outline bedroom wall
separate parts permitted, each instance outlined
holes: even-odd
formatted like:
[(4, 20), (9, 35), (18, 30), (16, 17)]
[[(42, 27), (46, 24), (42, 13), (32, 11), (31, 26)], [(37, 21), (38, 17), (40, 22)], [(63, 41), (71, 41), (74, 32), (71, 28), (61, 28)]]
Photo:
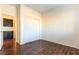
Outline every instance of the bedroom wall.
[(1, 12), (1, 8), (0, 10), (0, 49), (1, 49), (3, 44), (3, 40), (1, 39), (3, 39), (2, 34), (3, 36), (2, 32), (1, 28), (2, 30), (2, 23)]
[(30, 42), (35, 40), (39, 40), (41, 36), (40, 37), (41, 31), (41, 18), (42, 20), (40, 12), (38, 12), (35, 10), (29, 7), (24, 5), (20, 5), (20, 19), (21, 29), (20, 34), (21, 32), (20, 39), (21, 37), (20, 43), (22, 44), (26, 44), (24, 43)]
[(51, 10), (45, 13), (43, 13), (42, 28), (42, 39), (47, 40), (53, 42), (54, 42), (65, 45), (77, 48), (79, 48), (79, 15), (78, 17), (79, 13), (78, 9), (79, 11), (78, 7), (73, 7), (69, 6), (71, 7), (65, 6), (63, 7), (59, 7)]

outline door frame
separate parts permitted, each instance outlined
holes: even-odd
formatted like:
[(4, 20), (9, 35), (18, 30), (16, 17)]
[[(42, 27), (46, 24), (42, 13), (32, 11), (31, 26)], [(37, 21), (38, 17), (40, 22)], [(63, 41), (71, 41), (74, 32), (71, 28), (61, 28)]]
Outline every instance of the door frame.
[[(17, 36), (17, 17), (15, 16), (4, 14), (2, 14), (2, 21), (3, 19), (3, 18), (12, 19), (13, 19), (13, 27), (6, 27), (6, 30), (8, 31), (12, 30), (10, 31), (14, 31), (13, 39), (14, 37), (13, 42), (13, 47), (16, 48), (16, 44)], [(2, 26), (2, 30), (5, 31), (5, 27)], [(7, 30), (9, 28), (11, 30)]]

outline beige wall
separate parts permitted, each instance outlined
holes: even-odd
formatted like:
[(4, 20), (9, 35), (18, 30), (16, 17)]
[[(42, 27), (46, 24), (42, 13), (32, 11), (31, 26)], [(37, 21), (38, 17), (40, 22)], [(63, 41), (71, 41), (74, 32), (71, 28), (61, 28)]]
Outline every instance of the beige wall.
[(2, 21), (1, 12), (1, 8), (0, 11), (0, 49), (1, 49), (3, 44), (3, 40), (1, 39), (3, 39), (2, 34), (3, 36), (2, 29)]
[(27, 7), (29, 6), (21, 5), (20, 8), (20, 19), (21, 31), (20, 31), (21, 33), (20, 37), (21, 35), (20, 39), (21, 38), (20, 42), (22, 43), (20, 44), (24, 44), (28, 42), (29, 42), (40, 39), (41, 27), (41, 21), (42, 17), (41, 19), (41, 14), (35, 10), (31, 8)]
[(79, 13), (77, 8), (79, 7), (76, 8), (72, 7), (74, 8), (67, 7), (69, 8), (61, 7), (63, 8), (59, 8), (55, 10), (55, 9), (43, 14), (42, 27), (42, 39), (43, 39), (54, 42), (69, 46), (77, 48), (79, 48), (79, 35), (78, 37), (79, 33), (78, 35), (79, 32), (78, 27), (79, 29), (79, 24), (78, 26), (79, 22), (78, 19), (79, 21), (79, 15), (78, 17)]
[(9, 4), (10, 5), (6, 4), (0, 4), (0, 8), (2, 9), (2, 14), (8, 14), (6, 15), (16, 16), (17, 15), (16, 10), (16, 6), (11, 5)]

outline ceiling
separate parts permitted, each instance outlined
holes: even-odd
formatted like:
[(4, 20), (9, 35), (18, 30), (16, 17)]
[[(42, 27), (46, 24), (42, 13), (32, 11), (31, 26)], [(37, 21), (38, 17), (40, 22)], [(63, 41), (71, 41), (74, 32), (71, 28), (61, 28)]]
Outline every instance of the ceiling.
[(53, 4), (28, 4), (28, 6), (40, 12), (42, 12), (42, 13), (47, 11), (59, 5)]
[[(64, 9), (69, 8), (73, 8), (75, 6), (79, 6), (79, 5), (71, 4), (24, 4), (27, 6), (32, 8), (33, 9), (42, 13), (44, 13), (51, 10), (58, 10), (63, 8)], [(13, 6), (18, 6), (18, 4), (13, 4)]]
[(71, 8), (75, 5), (73, 4), (28, 4), (26, 5), (42, 13), (49, 11), (53, 9), (59, 10), (59, 7), (61, 9), (62, 8), (66, 8), (64, 9), (69, 8)]

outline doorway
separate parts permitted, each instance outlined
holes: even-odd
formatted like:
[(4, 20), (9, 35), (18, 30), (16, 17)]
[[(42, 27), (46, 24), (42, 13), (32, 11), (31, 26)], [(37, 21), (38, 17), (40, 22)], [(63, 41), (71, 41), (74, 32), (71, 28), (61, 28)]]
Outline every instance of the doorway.
[(16, 17), (8, 15), (3, 15), (3, 49), (4, 47), (6, 51), (7, 50), (11, 48), (13, 50), (17, 49), (16, 48)]
[(3, 46), (6, 48), (13, 47), (14, 41), (13, 35), (13, 31), (3, 31)]

